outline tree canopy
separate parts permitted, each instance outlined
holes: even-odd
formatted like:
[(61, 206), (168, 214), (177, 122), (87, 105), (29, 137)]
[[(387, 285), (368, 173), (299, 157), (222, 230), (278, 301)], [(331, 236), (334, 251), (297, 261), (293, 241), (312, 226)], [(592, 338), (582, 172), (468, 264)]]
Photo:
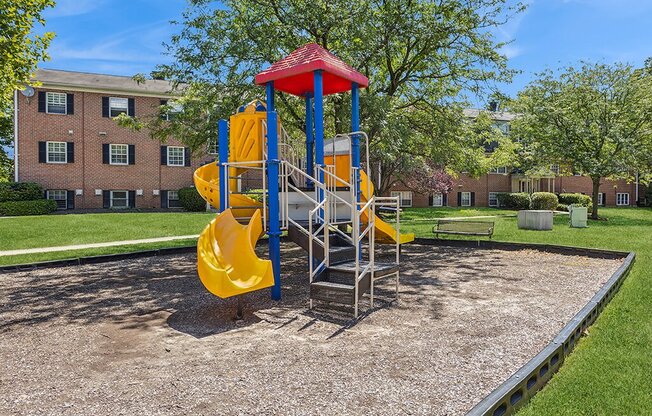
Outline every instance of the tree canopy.
[(28, 83), (39, 62), (47, 59), (46, 49), (54, 35), (49, 32), (42, 35), (33, 34), (33, 28), (35, 24), (45, 24), (40, 14), (45, 8), (54, 6), (54, 0), (3, 0), (0, 10), (0, 180), (9, 180), (11, 167), (11, 162), (3, 148), (11, 143), (13, 120), (12, 104), (14, 91), (22, 88)]
[[(513, 111), (520, 113), (520, 117), (512, 123), (512, 134), (519, 138), (524, 149), (525, 165), (534, 170), (544, 164), (556, 163), (569, 170), (590, 177), (593, 183), (593, 200), (597, 202), (601, 178), (622, 178), (632, 180), (635, 174), (650, 172), (650, 152), (652, 144), (652, 74), (649, 69), (639, 69), (623, 64), (583, 63), (578, 67), (568, 67), (558, 73), (548, 70), (540, 74), (522, 91), (510, 106)], [(593, 203), (592, 218), (598, 219), (598, 203)]]
[[(194, 149), (200, 149), (215, 136), (216, 119), (226, 117), (239, 106), (264, 94), (262, 89), (253, 84), (253, 75), (308, 42), (318, 43), (370, 78), (370, 87), (361, 91), (361, 126), (369, 135), (373, 162), (371, 171), (381, 165), (384, 177), (400, 178), (416, 166), (430, 166), (480, 174), (487, 164), (482, 147), (462, 115), (465, 94), (489, 93), (496, 82), (509, 82), (514, 72), (507, 67), (507, 59), (500, 51), (504, 44), (494, 39), (494, 30), (525, 8), (520, 2), (505, 0), (464, 0), (458, 1), (396, 0), (327, 1), (247, 0), (217, 2), (206, 0), (193, 0), (180, 21), (180, 31), (167, 46), (174, 63), (159, 67), (155, 75), (190, 84), (180, 100), (185, 111), (171, 123), (161, 123), (160, 118), (152, 119), (149, 126), (154, 136), (163, 140), (173, 134)], [(350, 130), (350, 101), (347, 95), (328, 96), (326, 101), (327, 135)], [(277, 105), (286, 128), (298, 137), (304, 129), (304, 113), (302, 100), (280, 94)], [(390, 184), (378, 185), (381, 191)]]

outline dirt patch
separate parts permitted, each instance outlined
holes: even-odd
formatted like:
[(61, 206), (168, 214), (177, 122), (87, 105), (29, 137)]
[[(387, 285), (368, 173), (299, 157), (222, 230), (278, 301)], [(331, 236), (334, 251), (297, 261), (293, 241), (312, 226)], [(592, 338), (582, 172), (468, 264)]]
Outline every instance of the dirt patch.
[(271, 302), (267, 289), (244, 297), (245, 319), (241, 324), (234, 323), (235, 300), (221, 300), (207, 293), (196, 276), (194, 255), (178, 255), (0, 275), (0, 414), (113, 415), (318, 414), (463, 414), (544, 347), (623, 262), (534, 251), (508, 251), (411, 245), (405, 247), (402, 263), (400, 302), (392, 302), (392, 281), (380, 282), (379, 298), (373, 311), (363, 302), (363, 316), (358, 323), (351, 322), (349, 310), (307, 309), (308, 291), (305, 253), (292, 245), (283, 245), (283, 302)]

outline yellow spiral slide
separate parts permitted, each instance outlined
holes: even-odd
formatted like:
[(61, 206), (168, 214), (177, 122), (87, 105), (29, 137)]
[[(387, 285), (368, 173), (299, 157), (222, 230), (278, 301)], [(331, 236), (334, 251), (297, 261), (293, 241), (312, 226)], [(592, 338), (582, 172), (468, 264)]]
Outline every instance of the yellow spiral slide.
[[(274, 284), (271, 260), (260, 259), (255, 252), (255, 245), (263, 233), (260, 204), (256, 201), (243, 195), (232, 195), (230, 199), (231, 206), (247, 207), (251, 205), (252, 209), (238, 209), (238, 217), (250, 217), (248, 225), (241, 225), (234, 216), (232, 209), (228, 209), (216, 216), (201, 233), (198, 240), (197, 249), (198, 273), (201, 281), (210, 292), (219, 297), (224, 298), (270, 287)], [(193, 175), (196, 188), (202, 197), (214, 207), (219, 207), (219, 182), (218, 168), (214, 162), (198, 168)]]

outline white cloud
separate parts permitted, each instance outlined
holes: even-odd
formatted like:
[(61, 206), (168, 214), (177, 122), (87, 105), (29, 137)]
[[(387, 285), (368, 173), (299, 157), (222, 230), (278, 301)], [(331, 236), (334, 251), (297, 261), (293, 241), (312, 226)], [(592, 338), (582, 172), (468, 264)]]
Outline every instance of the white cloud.
[(104, 4), (105, 0), (57, 0), (53, 9), (47, 9), (44, 13), (44, 18), (47, 19), (63, 17), (76, 16), (86, 14), (100, 7)]

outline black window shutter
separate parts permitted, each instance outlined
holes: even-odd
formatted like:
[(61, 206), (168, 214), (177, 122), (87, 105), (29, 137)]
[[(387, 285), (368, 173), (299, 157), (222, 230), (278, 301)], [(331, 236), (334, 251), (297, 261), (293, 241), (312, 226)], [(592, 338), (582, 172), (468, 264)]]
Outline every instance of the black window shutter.
[(434, 200), (434, 195), (432, 194), (429, 195), (429, 200), (428, 204), (429, 206), (433, 206)]
[(128, 161), (129, 165), (134, 165), (135, 163), (135, 145), (128, 145)]
[(459, 192), (457, 194), (457, 206), (461, 206), (462, 204), (462, 194), (463, 193)]
[(102, 97), (102, 117), (106, 117), (108, 118), (110, 116), (109, 111), (109, 97)]
[(135, 208), (136, 191), (128, 191), (128, 200), (129, 208)]
[(136, 116), (135, 115), (135, 99), (133, 98), (129, 98), (128, 101), (128, 115), (132, 117)]
[(74, 94), (67, 94), (67, 114), (74, 114)]
[(75, 191), (73, 190), (68, 190), (67, 193), (67, 209), (73, 209), (75, 208), (74, 204), (75, 200)]
[(67, 142), (67, 163), (74, 163), (74, 142)]
[(442, 204), (443, 206), (447, 206), (448, 204), (447, 198), (447, 194), (445, 192), (442, 196)]
[(38, 112), (46, 112), (46, 92), (42, 91), (38, 91)]
[[(167, 114), (165, 113), (161, 113), (160, 118), (163, 120), (167, 120)], [(162, 99), (160, 101), (160, 105), (163, 106), (167, 104), (168, 100)]]
[(110, 190), (104, 190), (102, 191), (103, 197), (103, 208), (107, 209), (110, 208)]
[(602, 205), (605, 206), (607, 205), (606, 198), (606, 193), (602, 193)]
[(471, 206), (475, 206), (475, 192), (471, 192)]
[(47, 143), (44, 141), (40, 141), (38, 142), (39, 156), (39, 163), (46, 163), (47, 161)]
[(161, 146), (161, 165), (167, 165), (167, 146)]
[(102, 156), (103, 164), (109, 164), (110, 162), (110, 144), (102, 144)]
[(166, 190), (162, 190), (160, 191), (161, 203), (161, 208), (168, 208), (168, 191)]
[(189, 148), (185, 147), (184, 148), (184, 165), (187, 167), (191, 166), (190, 153), (191, 153)]

